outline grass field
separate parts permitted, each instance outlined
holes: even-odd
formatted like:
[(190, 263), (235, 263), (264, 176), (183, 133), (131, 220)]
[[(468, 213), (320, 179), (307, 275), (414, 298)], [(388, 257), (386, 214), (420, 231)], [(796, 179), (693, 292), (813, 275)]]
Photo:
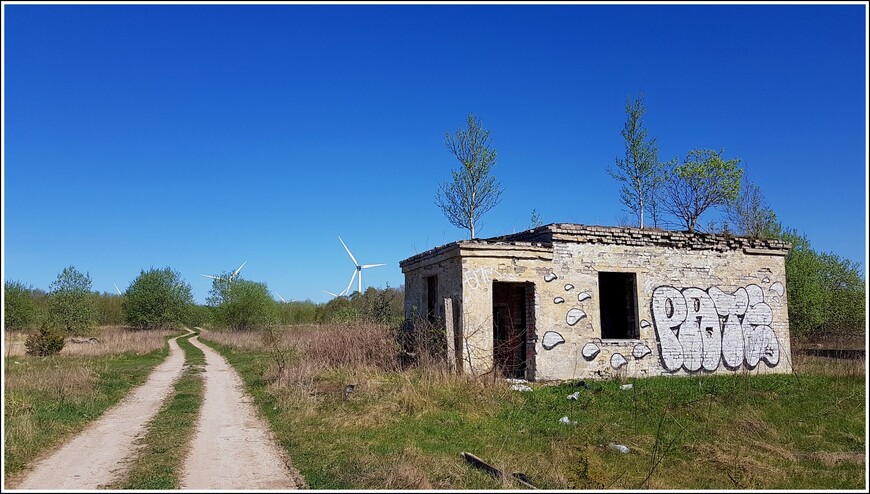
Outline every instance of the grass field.
[[(79, 431), (126, 395), (132, 388), (144, 382), (152, 369), (166, 358), (168, 351), (165, 341), (172, 333), (165, 331), (126, 331), (119, 328), (104, 328), (97, 335), (101, 344), (78, 344), (71, 348), (69, 343), (59, 355), (48, 357), (34, 357), (16, 354), (7, 348), (5, 360), (4, 419), (5, 440), (4, 453), (6, 481), (22, 471), (26, 464), (42, 453), (55, 447)], [(17, 335), (6, 333), (7, 343)]]
[[(865, 361), (841, 363), (822, 358), (796, 357), (794, 375), (738, 376), (633, 379), (634, 389), (622, 390), (616, 381), (571, 382), (548, 386), (533, 384), (533, 392), (513, 392), (505, 381), (452, 377), (436, 365), (400, 371), (385, 328), (374, 326), (335, 326), (287, 328), (270, 334), (205, 331), (202, 335), (241, 373), (249, 391), (309, 485), (316, 489), (462, 489), (519, 488), (509, 481), (498, 481), (469, 466), (459, 455), (466, 450), (507, 472), (523, 472), (535, 486), (551, 489), (861, 489), (865, 487)], [(611, 444), (628, 446), (627, 454), (615, 451)], [(559, 423), (565, 415), (575, 424)], [(567, 400), (576, 390), (579, 400)]]

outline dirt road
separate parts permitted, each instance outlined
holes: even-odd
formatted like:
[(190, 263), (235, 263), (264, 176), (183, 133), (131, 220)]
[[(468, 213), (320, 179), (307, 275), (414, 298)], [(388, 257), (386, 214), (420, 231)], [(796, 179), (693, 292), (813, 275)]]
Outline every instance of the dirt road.
[(303, 485), (301, 478), (292, 466), (283, 451), (276, 444), (266, 423), (259, 418), (249, 396), (245, 394), (241, 379), (223, 357), (194, 338), (189, 341), (205, 353), (206, 361), (204, 377), (204, 397), (197, 424), (197, 431), (183, 467), (181, 482), (181, 489), (293, 489)]
[(40, 460), (15, 488), (48, 490), (65, 489), (96, 489), (112, 482), (127, 471), (129, 465), (124, 460), (135, 453), (135, 439), (145, 434), (145, 427), (158, 411), (183, 369), (184, 354), (173, 337), (169, 342), (169, 356), (164, 362), (157, 366), (144, 384), (135, 389), (115, 406), (106, 412), (77, 436), (44, 459)]

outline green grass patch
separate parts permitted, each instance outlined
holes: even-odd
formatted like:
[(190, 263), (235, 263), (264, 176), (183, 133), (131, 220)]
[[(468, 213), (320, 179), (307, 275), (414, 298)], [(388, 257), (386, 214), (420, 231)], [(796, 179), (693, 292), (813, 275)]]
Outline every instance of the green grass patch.
[[(865, 376), (799, 372), (795, 375), (665, 377), (631, 380), (634, 389), (622, 390), (616, 381), (571, 382), (548, 386), (533, 384), (533, 392), (512, 392), (508, 383), (475, 381), (423, 371), (388, 372), (363, 369), (312, 368), (303, 356), (296, 355), (284, 380), (275, 379), (275, 363), (267, 352), (208, 342), (232, 363), (298, 470), (313, 489), (468, 489), (519, 488), (496, 480), (467, 465), (459, 456), (465, 450), (508, 472), (524, 472), (541, 489), (861, 489), (865, 488)], [(347, 401), (341, 392), (348, 383), (357, 385)], [(623, 444), (631, 450), (626, 455), (615, 451), (610, 444)], [(577, 424), (559, 423), (564, 415)], [(578, 401), (566, 397), (579, 390)]]
[(149, 424), (147, 434), (142, 438), (139, 451), (125, 480), (116, 483), (109, 488), (116, 489), (179, 489), (180, 471), (192, 437), (195, 431), (195, 426), (203, 396), (203, 377), (205, 358), (204, 353), (189, 342), (191, 335), (177, 340), (185, 355), (185, 369), (174, 385), (174, 392), (166, 401), (159, 412)]
[(4, 451), (6, 479), (16, 475), (41, 453), (59, 445), (67, 439), (84, 429), (86, 425), (116, 404), (134, 387), (144, 383), (152, 370), (168, 356), (168, 347), (143, 354), (128, 353), (88, 356), (60, 356), (42, 357), (18, 356), (5, 358), (4, 427), (5, 434)]

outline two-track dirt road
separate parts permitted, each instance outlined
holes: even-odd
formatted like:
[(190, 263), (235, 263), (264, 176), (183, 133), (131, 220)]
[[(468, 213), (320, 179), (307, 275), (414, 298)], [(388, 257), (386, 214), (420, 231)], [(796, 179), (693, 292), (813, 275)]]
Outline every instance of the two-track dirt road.
[[(205, 352), (204, 395), (195, 435), (181, 471), (181, 489), (293, 489), (303, 485), (303, 481), (281, 449), (276, 445), (266, 424), (258, 417), (249, 397), (244, 392), (240, 378), (223, 357), (201, 343), (194, 337), (190, 341)], [(137, 388), (78, 435), (44, 458), (36, 462), (17, 485), (6, 486), (18, 489), (96, 489), (123, 478), (137, 452), (136, 439), (145, 435), (148, 422), (156, 415), (183, 370), (184, 355), (174, 338), (169, 341), (170, 356), (155, 369), (144, 384)]]
[(206, 354), (205, 393), (197, 425), (197, 432), (185, 462), (181, 484), (182, 489), (293, 489), (301, 486), (301, 479), (282, 450), (276, 445), (268, 428), (258, 416), (250, 398), (245, 395), (240, 378), (223, 357), (194, 338), (190, 341)]

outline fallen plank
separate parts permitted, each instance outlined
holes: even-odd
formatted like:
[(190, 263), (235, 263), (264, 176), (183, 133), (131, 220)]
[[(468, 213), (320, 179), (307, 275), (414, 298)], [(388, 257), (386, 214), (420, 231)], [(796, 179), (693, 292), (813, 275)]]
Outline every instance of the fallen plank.
[(502, 479), (508, 478), (522, 485), (531, 489), (539, 489), (529, 482), (527, 476), (523, 473), (512, 473), (511, 475), (507, 475), (497, 468), (487, 463), (471, 453), (466, 452), (462, 452), (461, 456), (473, 466), (484, 471), (495, 478)]

